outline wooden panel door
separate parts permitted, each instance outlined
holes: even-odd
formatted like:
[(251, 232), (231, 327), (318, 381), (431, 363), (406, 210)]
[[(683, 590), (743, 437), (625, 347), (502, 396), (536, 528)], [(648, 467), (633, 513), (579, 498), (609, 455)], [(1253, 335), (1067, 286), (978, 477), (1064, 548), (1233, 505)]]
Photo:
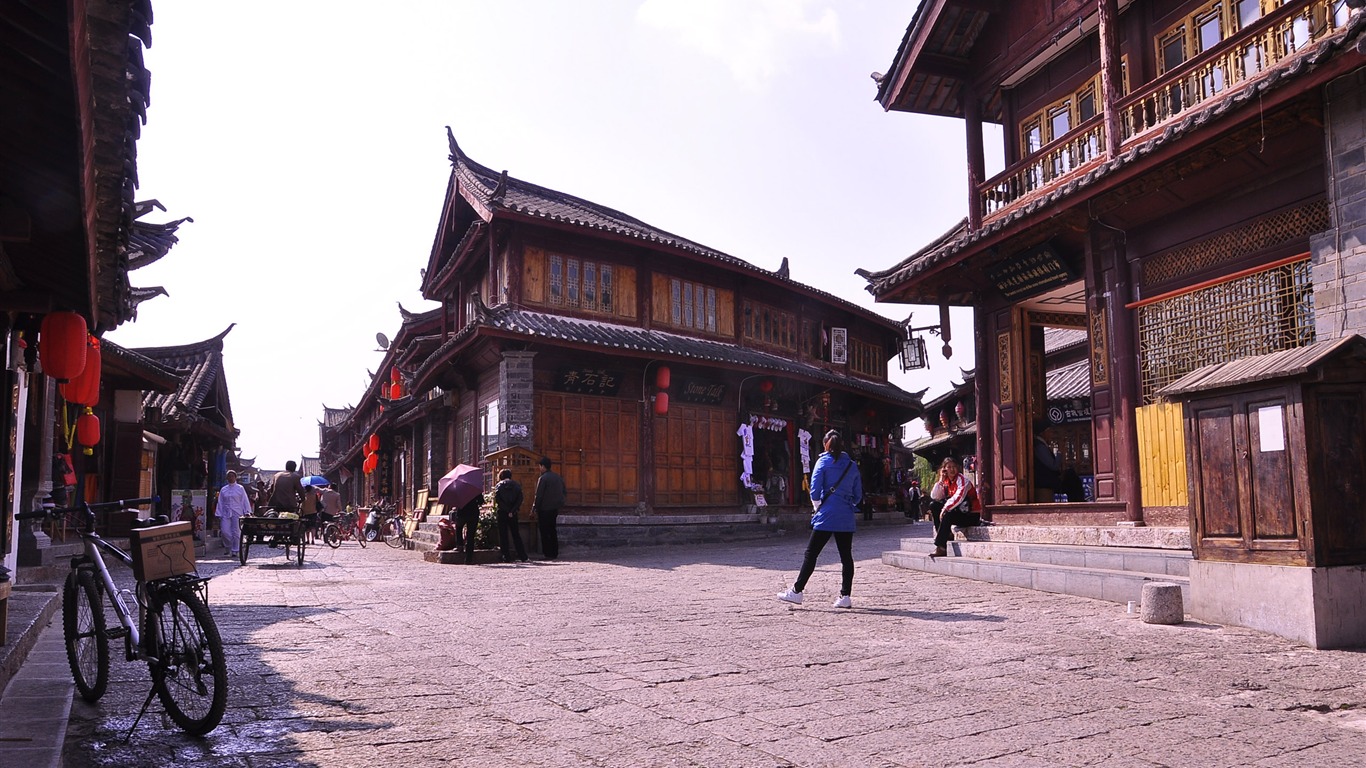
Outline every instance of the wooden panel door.
[(654, 420), (655, 472), (655, 506), (705, 505), (710, 506), (720, 505), (731, 506), (739, 503), (739, 479), (738, 445), (735, 433), (734, 412), (725, 409), (683, 404), (671, 404), (668, 414)]
[(639, 462), (639, 420), (636, 402), (613, 398), (546, 392), (535, 395), (535, 432), (538, 452), (552, 459), (566, 483), (568, 506), (634, 506), (638, 500)]
[(1243, 532), (1241, 527), (1239, 509), (1240, 505), (1237, 476), (1239, 467), (1235, 457), (1239, 455), (1235, 431), (1233, 406), (1225, 401), (1212, 404), (1193, 403), (1190, 417), (1193, 425), (1191, 458), (1199, 464), (1194, 474), (1194, 502), (1199, 544), (1210, 538), (1235, 539), (1240, 546)]

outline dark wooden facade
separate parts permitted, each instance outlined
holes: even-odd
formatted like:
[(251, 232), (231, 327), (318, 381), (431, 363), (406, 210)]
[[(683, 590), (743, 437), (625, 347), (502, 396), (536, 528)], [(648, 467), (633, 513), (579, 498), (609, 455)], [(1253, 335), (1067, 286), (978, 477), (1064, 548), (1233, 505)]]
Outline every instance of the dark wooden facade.
[[(773, 272), (661, 230), (617, 211), (493, 171), (471, 160), (451, 137), (452, 177), (422, 289), (441, 308), (419, 315), (405, 312), (404, 323), (369, 391), (342, 424), (325, 430), (324, 459), (330, 470), (356, 476), (365, 442), (373, 433), (381, 446), (380, 468), (361, 486), (378, 495), (380, 477), (391, 477), (390, 494), (410, 504), (454, 463), (478, 464), (492, 452), (517, 446), (550, 458), (567, 481), (570, 513), (734, 512), (760, 494), (773, 506), (801, 502), (800, 434), (809, 433), (810, 461), (820, 452), (820, 435), (828, 428), (842, 429), (863, 459), (870, 484), (890, 507), (891, 447), (903, 423), (920, 414), (919, 398), (887, 382), (887, 367), (903, 334), (900, 324), (792, 279), (786, 262)], [(742, 458), (741, 425), (751, 428), (752, 458)], [(397, 370), (404, 397), (384, 399)]]
[[(1353, 190), (1361, 173), (1360, 122), (1360, 93), (1363, 62), (1359, 47), (1366, 21), (1344, 2), (1131, 2), (990, 3), (928, 0), (918, 8), (891, 68), (878, 82), (878, 99), (887, 109), (962, 118), (966, 124), (968, 217), (954, 231), (888, 270), (862, 272), (879, 301), (973, 306), (976, 310), (979, 455), (984, 472), (983, 492), (998, 522), (1045, 513), (1058, 522), (1186, 524), (1186, 481), (1165, 482), (1149, 474), (1149, 465), (1185, 466), (1180, 416), (1158, 418), (1160, 388), (1201, 365), (1305, 346), (1317, 339), (1352, 332), (1362, 316), (1341, 289), (1358, 240), (1341, 236), (1361, 223)], [(1032, 426), (1044, 414), (1042, 328), (1083, 328), (1090, 347), (1090, 436), (1096, 504), (1043, 509), (1030, 496)], [(1003, 125), (1005, 170), (987, 179), (982, 154), (982, 126), (986, 121)]]

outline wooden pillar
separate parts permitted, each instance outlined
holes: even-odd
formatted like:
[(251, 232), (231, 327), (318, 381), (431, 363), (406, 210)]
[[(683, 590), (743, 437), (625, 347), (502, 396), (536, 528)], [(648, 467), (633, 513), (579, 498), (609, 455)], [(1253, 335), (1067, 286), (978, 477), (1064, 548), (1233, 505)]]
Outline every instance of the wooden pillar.
[(991, 385), (995, 371), (993, 351), (989, 343), (994, 334), (988, 332), (988, 314), (979, 303), (974, 308), (975, 345), (976, 375), (974, 379), (977, 433), (977, 453), (979, 470), (978, 491), (983, 505), (996, 503), (994, 460), (995, 455), (993, 441), (995, 418)]
[(1105, 150), (1107, 158), (1117, 157), (1122, 141), (1120, 116), (1117, 106), (1121, 93), (1121, 59), (1119, 53), (1118, 26), (1118, 0), (1098, 0), (1100, 55), (1103, 122), (1105, 129)]
[(1116, 461), (1117, 495), (1127, 504), (1126, 519), (1131, 522), (1143, 521), (1135, 414), (1136, 409), (1142, 405), (1136, 344), (1136, 325), (1134, 311), (1126, 308), (1126, 304), (1134, 300), (1131, 271), (1122, 239), (1115, 238), (1111, 251), (1114, 259), (1106, 309), (1110, 329), (1111, 359), (1115, 401), (1114, 424), (1114, 453)]
[(968, 231), (976, 231), (981, 228), (983, 212), (982, 207), (981, 186), (984, 180), (985, 166), (984, 159), (981, 108), (975, 93), (971, 88), (964, 86), (962, 95), (966, 130), (966, 147), (968, 167)]

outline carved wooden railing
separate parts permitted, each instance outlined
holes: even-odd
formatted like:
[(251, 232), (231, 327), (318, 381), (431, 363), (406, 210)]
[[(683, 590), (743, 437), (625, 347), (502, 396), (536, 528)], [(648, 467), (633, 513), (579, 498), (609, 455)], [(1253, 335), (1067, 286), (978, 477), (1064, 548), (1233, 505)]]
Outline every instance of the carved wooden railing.
[[(1116, 104), (1122, 133), (1121, 147), (1137, 141), (1189, 110), (1248, 83), (1284, 61), (1304, 51), (1345, 25), (1349, 10), (1342, 0), (1302, 0), (1281, 6), (1229, 38), (1160, 77)], [(990, 219), (1046, 192), (1105, 159), (1104, 119), (1098, 115), (1013, 165), (978, 187), (984, 218)]]

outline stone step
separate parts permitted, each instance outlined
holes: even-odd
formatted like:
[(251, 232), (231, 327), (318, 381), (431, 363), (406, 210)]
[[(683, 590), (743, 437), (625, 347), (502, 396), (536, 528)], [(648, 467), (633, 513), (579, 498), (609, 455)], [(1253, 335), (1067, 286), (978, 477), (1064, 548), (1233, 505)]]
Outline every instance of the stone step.
[[(1189, 550), (1172, 550), (1135, 547), (1077, 545), (1023, 542), (963, 540), (955, 541), (961, 556), (990, 561), (1065, 566), (1111, 571), (1127, 571), (1144, 574), (1188, 578), (1193, 557)], [(903, 551), (927, 554), (934, 550), (933, 540), (929, 538), (903, 538), (900, 545)]]
[(1066, 594), (1124, 604), (1129, 601), (1140, 602), (1144, 584), (1155, 582), (1173, 583), (1179, 586), (1186, 605), (1190, 602), (1189, 577), (1157, 573), (1042, 563), (987, 559), (963, 555), (962, 541), (951, 541), (947, 546), (950, 556), (931, 559), (928, 555), (931, 550), (917, 551), (902, 550), (883, 552), (882, 562), (891, 566), (1048, 592)]
[(1189, 551), (1191, 547), (1189, 527), (1141, 526), (1049, 526), (1027, 525), (991, 525), (965, 528), (962, 533), (966, 540), (1107, 547), (1127, 547)]

